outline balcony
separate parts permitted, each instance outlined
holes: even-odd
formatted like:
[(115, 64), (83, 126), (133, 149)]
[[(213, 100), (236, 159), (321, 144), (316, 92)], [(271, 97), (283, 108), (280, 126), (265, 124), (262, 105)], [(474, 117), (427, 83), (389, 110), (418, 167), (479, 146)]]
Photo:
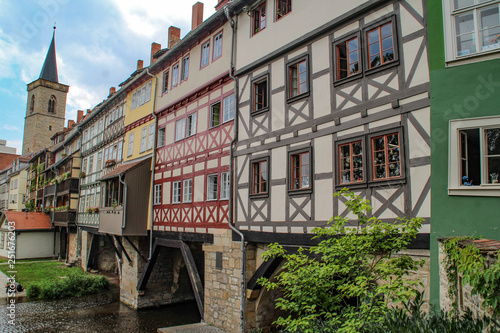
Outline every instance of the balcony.
[(83, 226), (92, 227), (96, 228), (99, 227), (100, 214), (98, 213), (78, 213), (78, 224)]
[(57, 185), (57, 195), (64, 195), (70, 193), (78, 193), (79, 191), (79, 179), (75, 178), (69, 178)]
[[(126, 222), (124, 227), (122, 229), (123, 223), (124, 208), (121, 206), (116, 207), (105, 207), (100, 209), (100, 217), (99, 232), (120, 236), (129, 236), (146, 235), (147, 213), (142, 216), (142, 218), (135, 218), (130, 211), (131, 207), (127, 208)], [(130, 206), (134, 206), (136, 208), (132, 203)]]
[(40, 200), (43, 199), (43, 189), (38, 189), (36, 193), (36, 197), (38, 201), (39, 198)]
[(75, 225), (77, 215), (76, 210), (67, 210), (63, 211), (56, 211), (52, 214), (54, 214), (54, 226), (70, 227)]
[(44, 196), (46, 197), (50, 196), (54, 196), (55, 194), (55, 185), (49, 185), (45, 187), (45, 192)]

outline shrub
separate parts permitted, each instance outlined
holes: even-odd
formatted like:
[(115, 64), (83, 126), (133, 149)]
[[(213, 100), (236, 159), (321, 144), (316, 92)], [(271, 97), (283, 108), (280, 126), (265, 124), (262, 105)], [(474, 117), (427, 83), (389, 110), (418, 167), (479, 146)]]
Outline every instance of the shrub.
[(74, 273), (65, 278), (53, 281), (49, 283), (35, 284), (29, 287), (27, 291), (27, 296), (31, 298), (48, 299), (56, 299), (68, 297), (76, 297), (99, 292), (109, 287), (109, 281), (103, 276), (83, 274), (74, 274)]

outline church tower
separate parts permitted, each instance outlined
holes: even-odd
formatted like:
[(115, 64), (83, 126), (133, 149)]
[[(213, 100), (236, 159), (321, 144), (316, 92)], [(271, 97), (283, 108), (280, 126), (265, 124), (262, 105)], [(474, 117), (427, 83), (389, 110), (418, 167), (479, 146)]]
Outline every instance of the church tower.
[(52, 40), (47, 53), (39, 78), (27, 85), (28, 96), (24, 130), (23, 147), (23, 154), (35, 152), (52, 145), (51, 137), (57, 132), (63, 130), (65, 121), (66, 100), (69, 86), (59, 83), (57, 69), (55, 43), (55, 26), (54, 28)]

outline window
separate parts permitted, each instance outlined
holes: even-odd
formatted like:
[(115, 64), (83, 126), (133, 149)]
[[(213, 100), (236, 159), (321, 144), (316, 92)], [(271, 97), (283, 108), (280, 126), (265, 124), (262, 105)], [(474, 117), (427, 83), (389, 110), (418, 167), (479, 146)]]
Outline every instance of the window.
[(29, 108), (31, 114), (32, 113), (34, 112), (35, 104), (35, 97), (33, 94), (31, 98), (30, 109)]
[(195, 113), (192, 114), (187, 116), (186, 119), (186, 137), (192, 136), (192, 135), (196, 134), (196, 124), (197, 114)]
[(52, 95), (49, 100), (48, 105), (48, 112), (51, 113), (55, 113), (56, 109), (56, 97), (53, 95)]
[(234, 94), (223, 99), (223, 122), (226, 122), (230, 120), (234, 119), (235, 105), (235, 103)]
[(163, 127), (158, 129), (158, 147), (163, 147), (165, 144), (165, 127)]
[(147, 142), (145, 141), (147, 140), (148, 126), (144, 126), (141, 131), (140, 151), (140, 153), (144, 152), (146, 149)]
[(90, 174), (94, 172), (93, 165), (94, 157), (93, 155), (89, 157), (89, 161), (88, 172)]
[(303, 59), (288, 66), (288, 97), (292, 98), (308, 92), (308, 71), (307, 60)]
[(256, 161), (252, 163), (251, 176), (251, 194), (255, 195), (258, 194), (264, 194), (268, 193), (268, 160)]
[(189, 54), (182, 59), (181, 77), (181, 81), (187, 80), (188, 79), (189, 67)]
[(191, 179), (185, 179), (183, 182), (183, 202), (192, 202), (192, 198), (193, 188), (192, 189), (193, 180)]
[(219, 32), (214, 38), (214, 45), (213, 58), (214, 60), (222, 56), (222, 32)]
[(182, 139), (185, 137), (185, 133), (186, 125), (185, 127), (186, 119), (187, 118), (182, 118), (176, 122), (176, 131), (175, 140), (177, 141)]
[(294, 153), (290, 155), (290, 166), (291, 164), (290, 173), (291, 171), (290, 180), (290, 190), (295, 190), (310, 189), (310, 166), (311, 162), (310, 158), (310, 154), (309, 150), (304, 152)]
[(386, 135), (378, 136), (371, 139), (372, 159), (371, 157), (373, 179), (376, 180), (395, 178), (401, 177), (400, 143), (399, 133), (392, 133)]
[(217, 189), (218, 181), (218, 175), (216, 174), (212, 174), (214, 175), (208, 175), (207, 180), (207, 200), (217, 200), (217, 195), (218, 187)]
[(154, 128), (155, 124), (154, 123), (149, 125), (148, 139), (147, 146), (147, 150), (152, 149), (153, 145), (154, 135)]
[(499, 11), (500, 1), (484, 0), (445, 0), (443, 8), (445, 15), (445, 29), (447, 36), (446, 40), (447, 60), (451, 60), (459, 58), (466, 57), (500, 49), (500, 22)]
[(134, 132), (132, 132), (129, 134), (128, 149), (127, 156), (131, 156), (133, 153), (134, 136)]
[(172, 87), (174, 87), (178, 85), (179, 73), (179, 65), (178, 63), (174, 65), (173, 64), (172, 71)]
[(254, 112), (265, 111), (268, 107), (268, 78), (266, 77), (262, 79), (261, 79), (254, 83), (253, 84), (253, 104), (252, 111)]
[(350, 142), (345, 144), (339, 145), (338, 150), (339, 158), (338, 162), (340, 175), (339, 183), (344, 184), (350, 183), (361, 182), (364, 180), (363, 155), (363, 143), (360, 139), (359, 141)]
[(158, 205), (162, 204), (162, 198), (161, 194), (162, 190), (162, 185), (160, 184), (155, 184), (154, 187), (154, 204), (156, 205)]
[(222, 172), (221, 175), (221, 194), (220, 199), (223, 200), (227, 200), (229, 199), (230, 191), (230, 181), (229, 172)]
[(477, 118), (454, 120), (450, 120), (450, 145), (449, 182), (449, 194), (454, 195), (465, 195), (498, 196), (500, 192), (500, 117), (484, 117)]
[(211, 106), (210, 115), (210, 127), (214, 127), (219, 125), (220, 123), (220, 114), (221, 104), (219, 101)]
[(167, 93), (168, 92), (169, 78), (169, 70), (166, 70), (163, 75), (163, 93)]
[(103, 155), (102, 151), (98, 153), (97, 159), (96, 170), (98, 170), (102, 169), (102, 159)]
[(336, 64), (337, 66), (337, 70), (336, 74), (338, 79), (342, 79), (351, 76), (360, 72), (359, 45), (359, 40), (357, 36), (346, 41), (340, 43), (336, 45), (336, 52), (337, 60)]
[(292, 0), (276, 0), (276, 17), (277, 21), (279, 19), (290, 12), (291, 12), (292, 8), (291, 6)]
[[(151, 93), (152, 81), (149, 81), (141, 87), (137, 89), (136, 90), (132, 95), (132, 101), (131, 108), (132, 110), (150, 101), (151, 97)], [(109, 123), (111, 123), (119, 118), (119, 115), (120, 111), (118, 107), (117, 109), (113, 110), (113, 111), (109, 118)]]
[(367, 32), (367, 38), (368, 58), (369, 68), (374, 68), (389, 62), (393, 61), (395, 59), (394, 52), (393, 23), (389, 22)]
[[(111, 179), (104, 182), (104, 196), (103, 194), (104, 201), (103, 203), (104, 207), (113, 207), (116, 205), (122, 205), (123, 195), (123, 188), (120, 183), (118, 177), (116, 177)], [(87, 202), (86, 207), (89, 207), (90, 201), (89, 196), (87, 196)]]
[(201, 67), (204, 67), (208, 65), (209, 64), (210, 46), (210, 41), (208, 41), (202, 46), (201, 63)]
[(173, 184), (172, 191), (172, 203), (180, 203), (181, 197), (181, 183), (180, 181), (176, 181), (171, 184)]
[(253, 33), (255, 34), (259, 32), (264, 29), (265, 29), (266, 25), (266, 2), (264, 2), (256, 8), (253, 12)]

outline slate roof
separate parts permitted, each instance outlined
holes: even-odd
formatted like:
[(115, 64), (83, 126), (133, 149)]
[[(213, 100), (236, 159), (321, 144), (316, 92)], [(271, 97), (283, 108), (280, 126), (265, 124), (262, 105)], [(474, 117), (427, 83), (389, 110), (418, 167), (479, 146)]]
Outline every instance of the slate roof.
[(47, 80), (52, 82), (59, 83), (58, 78), (57, 65), (56, 61), (55, 38), (55, 26), (54, 28), (53, 37), (46, 56), (41, 72), (39, 78)]
[(28, 212), (8, 211), (4, 211), (1, 215), (5, 215), (7, 222), (15, 222), (15, 230), (19, 231), (38, 230), (51, 230), (51, 220), (49, 215), (44, 213), (38, 212)]

